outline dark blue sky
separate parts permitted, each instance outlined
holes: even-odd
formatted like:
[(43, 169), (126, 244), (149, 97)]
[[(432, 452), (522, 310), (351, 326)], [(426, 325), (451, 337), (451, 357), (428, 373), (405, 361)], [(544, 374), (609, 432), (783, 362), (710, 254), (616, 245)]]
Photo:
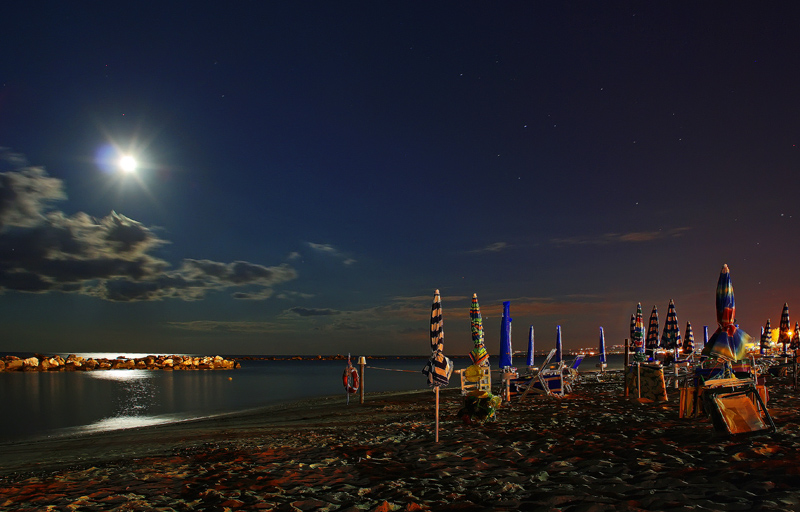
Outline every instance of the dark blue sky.
[[(435, 288), (442, 291), (447, 352), (466, 354), (469, 349), (469, 298), (477, 292), (484, 313), (489, 351), (498, 353), (501, 301), (510, 300), (517, 348), (523, 348), (529, 324), (535, 326), (540, 351), (551, 346), (560, 323), (566, 347), (594, 346), (602, 324), (609, 345), (625, 339), (637, 302), (666, 314), (667, 301), (674, 298), (681, 327), (691, 320), (697, 337), (705, 324), (715, 329), (714, 292), (721, 264), (730, 264), (741, 326), (751, 334), (798, 297), (795, 266), (800, 216), (794, 194), (800, 183), (799, 8), (792, 5), (676, 2), (503, 2), (237, 2), (222, 8), (175, 2), (120, 4), (11, 2), (0, 21), (0, 145), (4, 149), (0, 190), (1, 351), (115, 351), (288, 354), (297, 353), (426, 354), (429, 307)], [(135, 154), (142, 165), (135, 176), (125, 176), (100, 159), (104, 149)]]

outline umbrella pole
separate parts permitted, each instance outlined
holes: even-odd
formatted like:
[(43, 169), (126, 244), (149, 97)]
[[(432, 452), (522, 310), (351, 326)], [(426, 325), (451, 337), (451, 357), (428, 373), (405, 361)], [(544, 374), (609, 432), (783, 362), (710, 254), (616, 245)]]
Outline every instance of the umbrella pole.
[(439, 441), (439, 386), (434, 387), (435, 397), (435, 442), (438, 443)]
[(358, 363), (360, 368), (360, 404), (364, 404), (365, 384), (364, 376), (365, 372), (366, 360), (364, 356), (361, 356)]

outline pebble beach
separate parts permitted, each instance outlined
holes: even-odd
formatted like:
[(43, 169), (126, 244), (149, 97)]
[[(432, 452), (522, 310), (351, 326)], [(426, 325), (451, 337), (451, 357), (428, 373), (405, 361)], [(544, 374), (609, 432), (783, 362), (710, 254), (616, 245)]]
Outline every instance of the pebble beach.
[(565, 511), (656, 510), (754, 510), (777, 511), (800, 510), (800, 393), (794, 391), (789, 378), (770, 378), (768, 407), (778, 429), (775, 433), (733, 437), (715, 431), (707, 418), (678, 418), (678, 391), (670, 388), (668, 402), (649, 403), (623, 396), (622, 373), (612, 373), (600, 381), (588, 376), (566, 398), (528, 396), (524, 402), (516, 398), (498, 409), (496, 422), (467, 426), (457, 415), (464, 402), (458, 389), (448, 387), (441, 392), (439, 443), (434, 442), (434, 393), (426, 392), (368, 394), (363, 405), (352, 397), (349, 406), (341, 395), (207, 419), (74, 437), (0, 444), (0, 507), (4, 510), (135, 510), (139, 511), (228, 510), (345, 511), (368, 510), (561, 510)]

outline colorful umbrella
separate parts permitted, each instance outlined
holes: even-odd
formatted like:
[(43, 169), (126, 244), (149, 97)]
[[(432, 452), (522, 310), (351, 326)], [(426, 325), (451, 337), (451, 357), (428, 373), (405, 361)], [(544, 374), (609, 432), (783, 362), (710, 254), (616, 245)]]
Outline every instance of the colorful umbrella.
[(501, 320), (500, 347), (499, 364), (500, 369), (512, 366), (511, 326), (512, 319), (510, 316), (510, 302), (506, 301), (503, 304), (503, 314)]
[(701, 355), (711, 356), (734, 361), (743, 359), (746, 354), (746, 346), (752, 339), (749, 335), (735, 325), (735, 302), (731, 277), (727, 264), (722, 267), (716, 290), (716, 308), (718, 328), (705, 345)]
[(661, 341), (661, 345), (663, 348), (675, 350), (676, 356), (682, 345), (681, 337), (674, 301), (671, 299), (669, 303), (667, 315)]
[(785, 303), (783, 309), (781, 316), (779, 331), (779, 336), (778, 343), (782, 344), (783, 352), (786, 353), (787, 345), (791, 340), (791, 328), (790, 323), (788, 303)]
[(796, 322), (795, 326), (794, 335), (793, 335), (790, 347), (792, 350), (796, 350), (800, 349), (800, 322)]
[(650, 317), (646, 342), (646, 350), (653, 351), (659, 347), (659, 321), (657, 308), (654, 304)]
[(765, 327), (762, 327), (761, 331), (760, 346), (760, 354), (765, 356), (768, 352), (772, 342), (772, 332), (771, 327), (770, 320), (768, 319)]
[(638, 303), (637, 310), (635, 318), (635, 322), (634, 331), (632, 339), (637, 352), (643, 353), (645, 349), (644, 348), (644, 338), (643, 315), (641, 303)]
[(470, 312), (472, 338), (474, 346), (469, 355), (474, 365), (479, 366), (488, 365), (489, 355), (484, 346), (484, 336), (481, 313), (477, 297), (477, 294), (473, 294), (472, 302)]
[(526, 358), (526, 365), (531, 368), (534, 364), (534, 328), (531, 324), (529, 331), (529, 336), (527, 353)]
[(601, 325), (600, 329), (599, 346), (599, 360), (601, 365), (605, 365), (607, 361), (606, 360), (606, 353), (604, 335), (603, 327)]
[(447, 386), (453, 369), (453, 365), (450, 359), (444, 356), (443, 351), (443, 343), (444, 339), (441, 301), (439, 290), (436, 289), (432, 305), (430, 329), (432, 355), (423, 371), (428, 377), (428, 384), (433, 387)]
[(561, 326), (559, 325), (557, 326), (556, 347), (556, 352), (553, 358), (552, 357), (552, 362), (557, 363), (563, 361), (562, 352), (562, 347)]
[(630, 340), (629, 347), (631, 351), (635, 351), (634, 339), (636, 331), (636, 319), (635, 314), (631, 314), (630, 331)]
[(694, 350), (694, 340), (693, 331), (690, 322), (687, 321), (687, 323), (684, 340), (682, 352), (684, 355), (688, 355), (693, 354)]

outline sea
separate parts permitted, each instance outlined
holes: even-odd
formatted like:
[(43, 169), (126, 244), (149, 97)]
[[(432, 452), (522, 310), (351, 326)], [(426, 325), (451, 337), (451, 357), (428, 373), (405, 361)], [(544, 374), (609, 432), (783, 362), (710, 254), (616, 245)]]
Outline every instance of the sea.
[[(317, 397), (341, 396), (343, 406), (347, 403), (342, 377), (347, 361), (308, 359), (237, 359), (242, 356), (224, 356), (239, 361), (242, 367), (234, 370), (198, 370), (176, 371), (150, 370), (105, 370), (65, 372), (0, 372), (0, 395), (3, 401), (3, 413), (0, 417), (0, 443), (70, 436), (210, 417)], [(426, 378), (421, 372), (427, 361), (423, 358), (391, 357), (367, 357), (364, 382), (365, 392), (410, 391), (428, 389)], [(80, 353), (85, 358), (144, 357), (148, 354), (116, 354)], [(578, 371), (597, 371), (598, 356), (587, 356)], [(611, 354), (608, 358), (608, 370), (623, 369), (623, 355)], [(470, 364), (469, 358), (453, 358), (455, 370), (465, 368)], [(514, 358), (514, 365), (523, 368), (524, 358)], [(535, 357), (534, 364), (541, 365), (545, 356)], [(449, 387), (459, 386), (454, 374)], [(358, 394), (350, 395), (350, 402), (358, 402)], [(31, 354), (13, 354), (28, 358)]]

